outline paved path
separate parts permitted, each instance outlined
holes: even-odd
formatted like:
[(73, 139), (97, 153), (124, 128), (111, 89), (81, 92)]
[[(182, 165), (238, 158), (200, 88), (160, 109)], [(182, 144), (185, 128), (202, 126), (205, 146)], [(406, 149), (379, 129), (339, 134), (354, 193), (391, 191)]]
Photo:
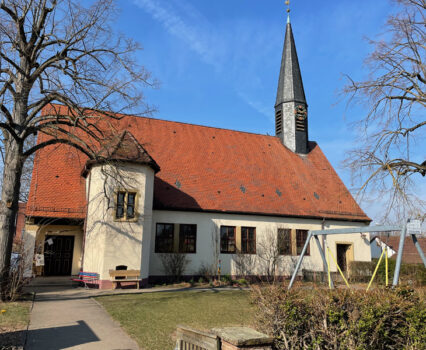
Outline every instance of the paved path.
[(70, 283), (69, 278), (63, 279), (35, 278), (25, 290), (36, 293), (35, 301), (33, 306), (25, 350), (48, 350), (71, 349), (95, 349), (110, 350), (139, 349), (135, 341), (134, 342), (92, 297), (107, 295), (152, 293), (200, 290), (207, 290), (216, 292), (228, 290), (235, 290), (235, 288), (187, 288), (183, 287), (171, 288), (131, 289), (105, 290), (77, 288)]
[(79, 298), (75, 294), (70, 298), (64, 293), (57, 292), (51, 293), (46, 287), (46, 293), (37, 293), (32, 312), (29, 329), (27, 337), (26, 350), (48, 350), (71, 349), (98, 349), (109, 350), (118, 349), (122, 350), (127, 349), (135, 350), (139, 348), (136, 342), (130, 338), (94, 299), (84, 295)]

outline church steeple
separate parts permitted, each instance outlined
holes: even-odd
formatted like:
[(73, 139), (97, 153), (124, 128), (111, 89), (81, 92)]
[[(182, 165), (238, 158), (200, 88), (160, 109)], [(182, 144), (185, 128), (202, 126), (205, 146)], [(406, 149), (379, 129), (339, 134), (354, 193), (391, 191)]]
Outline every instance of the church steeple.
[(302, 154), (308, 153), (308, 136), (307, 105), (294, 39), (289, 15), (288, 15), (283, 53), (282, 58), (275, 108), (276, 136), (280, 138), (283, 144), (294, 152)]

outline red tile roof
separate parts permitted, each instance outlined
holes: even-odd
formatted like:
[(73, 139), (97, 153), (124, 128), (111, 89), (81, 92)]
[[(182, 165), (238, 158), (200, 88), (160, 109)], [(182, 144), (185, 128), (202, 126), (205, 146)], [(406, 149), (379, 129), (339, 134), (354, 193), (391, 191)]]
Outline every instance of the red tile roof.
[[(159, 209), (224, 212), (334, 219), (339, 220), (370, 221), (357, 204), (316, 143), (310, 142), (311, 151), (305, 156), (295, 154), (281, 144), (280, 140), (276, 137), (134, 116), (123, 116), (120, 120), (114, 121), (116, 130), (129, 130), (160, 167), (161, 171), (156, 174), (154, 192), (154, 208)], [(85, 181), (81, 174), (87, 160), (86, 156), (67, 146), (59, 145), (46, 147), (36, 154), (27, 215), (48, 217), (85, 218)], [(39, 142), (47, 137), (39, 134)], [(50, 112), (45, 109), (45, 115)]]
[(160, 170), (160, 167), (144, 148), (128, 130), (124, 130), (122, 133), (111, 135), (103, 141), (103, 146), (97, 155), (97, 159), (88, 160), (82, 174), (85, 178), (91, 168), (94, 164), (98, 164), (116, 162), (128, 162), (149, 165), (157, 172)]

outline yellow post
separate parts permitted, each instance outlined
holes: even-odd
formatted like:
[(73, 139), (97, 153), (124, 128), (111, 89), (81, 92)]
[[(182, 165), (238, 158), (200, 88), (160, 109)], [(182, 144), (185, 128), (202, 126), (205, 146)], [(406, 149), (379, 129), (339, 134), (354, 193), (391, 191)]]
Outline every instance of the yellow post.
[(331, 256), (334, 262), (344, 281), (348, 288), (350, 288), (349, 284), (343, 273), (340, 268), (335, 258), (334, 259), (334, 255), (332, 254), (330, 249), (328, 248), (329, 253)]
[(375, 277), (379, 267), (384, 254), (386, 250), (387, 249), (383, 250), (378, 262), (378, 263), (375, 269), (372, 277), (370, 281), (366, 290), (367, 291), (368, 291)]
[(386, 246), (385, 249), (385, 264), (386, 270), (385, 268), (386, 272), (385, 270), (386, 278), (386, 286), (388, 286), (388, 250)]

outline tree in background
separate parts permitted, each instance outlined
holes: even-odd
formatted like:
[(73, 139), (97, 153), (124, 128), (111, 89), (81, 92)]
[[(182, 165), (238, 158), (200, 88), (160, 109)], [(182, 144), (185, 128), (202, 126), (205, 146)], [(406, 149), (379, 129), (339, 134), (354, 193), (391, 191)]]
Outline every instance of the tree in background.
[[(87, 139), (101, 141), (104, 136), (102, 130), (96, 127), (96, 121), (116, 118), (114, 113), (142, 106), (136, 113), (143, 114), (149, 110), (143, 102), (142, 87), (151, 85), (149, 73), (134, 61), (134, 53), (139, 50), (139, 45), (131, 40), (114, 33), (111, 24), (117, 13), (115, 0), (97, 0), (89, 2), (65, 0), (0, 0), (0, 120), (3, 173), (0, 208), (0, 266), (2, 287), (7, 282), (21, 182), (25, 161), (37, 151), (47, 146), (65, 144), (77, 149), (90, 157), (94, 156), (93, 144), (86, 143)], [(54, 102), (68, 107), (54, 109), (49, 117), (41, 115), (41, 110)], [(48, 135), (47, 140), (37, 144), (31, 142), (38, 133)]]
[(411, 216), (425, 217), (426, 208), (424, 199), (416, 197), (415, 181), (426, 175), (425, 144), (426, 120), (425, 116), (426, 98), (425, 90), (426, 76), (426, 0), (393, 0), (401, 9), (399, 13), (388, 18), (384, 40), (369, 41), (375, 48), (366, 61), (370, 73), (366, 81), (350, 81), (343, 91), (349, 96), (351, 102), (358, 102), (368, 107), (368, 114), (356, 124), (360, 131), (360, 139), (357, 147), (349, 152), (345, 164), (350, 168), (355, 179), (361, 183), (361, 194), (374, 192), (381, 200), (385, 199), (387, 203), (384, 218), (398, 220)]

